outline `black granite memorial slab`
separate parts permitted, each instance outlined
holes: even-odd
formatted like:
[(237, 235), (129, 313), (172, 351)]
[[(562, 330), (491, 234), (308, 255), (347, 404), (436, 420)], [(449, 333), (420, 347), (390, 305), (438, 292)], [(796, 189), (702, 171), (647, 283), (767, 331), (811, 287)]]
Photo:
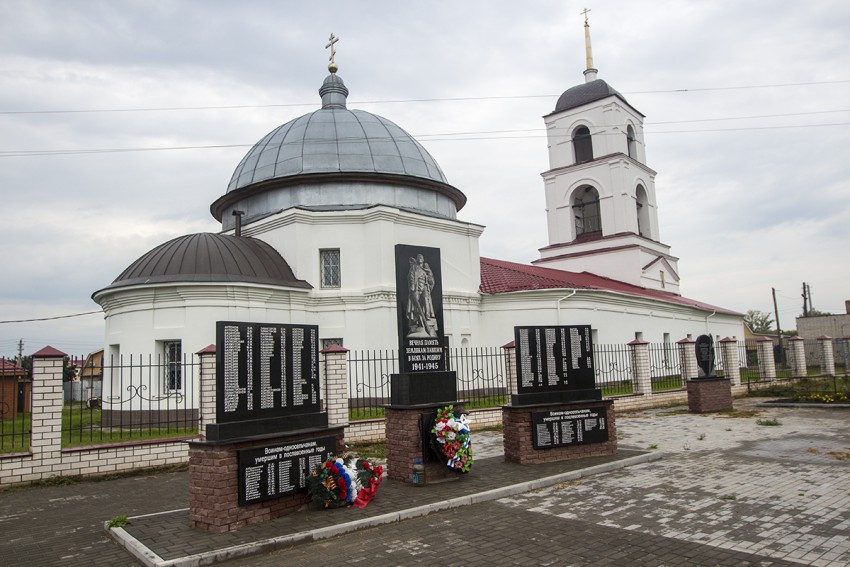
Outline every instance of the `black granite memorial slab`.
[(609, 440), (606, 406), (589, 408), (572, 410), (568, 409), (532, 413), (532, 441), (534, 449), (543, 449), (592, 443), (603, 443)]
[(216, 422), (220, 424), (307, 414), (320, 412), (318, 346), (318, 327), (313, 325), (272, 324), (219, 321), (216, 326), (217, 340), (216, 360), (217, 364), (216, 389)]
[(592, 355), (593, 351), (591, 327), (587, 325), (572, 326), (535, 326), (515, 327), (516, 369), (517, 386), (516, 393), (511, 396), (511, 405), (526, 405), (550, 402), (596, 400), (601, 400), (601, 390), (596, 389)]
[(695, 349), (697, 361), (700, 371), (699, 377), (714, 377), (715, 355), (714, 343), (711, 337), (707, 335), (700, 335), (695, 342)]
[(391, 389), (390, 404), (394, 406), (413, 406), (455, 401), (457, 397), (456, 373), (452, 371), (444, 372), (418, 372), (403, 374), (391, 374)]
[(335, 454), (336, 444), (336, 436), (326, 436), (316, 438), (249, 448), (237, 451), (238, 467), (238, 504), (241, 506), (272, 499), (306, 489), (308, 476), (314, 468)]
[(442, 288), (440, 249), (431, 247), (396, 244), (395, 249), (397, 312), (399, 347), (399, 369), (402, 374), (413, 372), (437, 372), (446, 370), (445, 339), (443, 321)]

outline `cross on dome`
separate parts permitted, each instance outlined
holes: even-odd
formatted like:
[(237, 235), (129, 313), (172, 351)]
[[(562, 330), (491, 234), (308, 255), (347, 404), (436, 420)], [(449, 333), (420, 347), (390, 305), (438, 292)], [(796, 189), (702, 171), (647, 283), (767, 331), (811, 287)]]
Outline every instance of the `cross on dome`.
[(335, 45), (339, 40), (338, 36), (336, 38), (332, 32), (329, 37), (329, 41), (325, 47), (326, 49), (330, 47), (330, 53), (329, 62), (328, 68), (331, 73), (336, 73), (338, 67), (335, 62)]

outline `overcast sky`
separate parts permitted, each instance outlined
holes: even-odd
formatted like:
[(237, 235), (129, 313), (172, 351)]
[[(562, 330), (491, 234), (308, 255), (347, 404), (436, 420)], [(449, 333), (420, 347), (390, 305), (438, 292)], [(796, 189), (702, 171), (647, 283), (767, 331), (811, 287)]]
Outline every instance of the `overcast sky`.
[(771, 287), (777, 288), (781, 326), (791, 329), (802, 310), (801, 285), (810, 283), (814, 308), (841, 314), (850, 291), (850, 2), (843, 0), (599, 1), (564, 1), (312, 2), (197, 0), (152, 1), (2, 0), (0, 7), (0, 191), (1, 203), (0, 355), (13, 355), (20, 338), (26, 355), (48, 344), (74, 355), (103, 346), (102, 314), (20, 324), (4, 321), (55, 317), (100, 310), (90, 297), (146, 251), (175, 236), (219, 229), (208, 208), (224, 191), (239, 160), (268, 130), (319, 107), (318, 89), (327, 73), (328, 34), (340, 36), (336, 59), (349, 91), (349, 105), (387, 117), (419, 139), (469, 201), (458, 218), (487, 226), (479, 244), (484, 257), (531, 262), (547, 242), (541, 173), (549, 168), (542, 116), (552, 111), (558, 94), (584, 80), (583, 7), (589, 7), (594, 59), (599, 74), (646, 116), (647, 165), (655, 171), (661, 239), (679, 259), (682, 295), (732, 309), (772, 311)]

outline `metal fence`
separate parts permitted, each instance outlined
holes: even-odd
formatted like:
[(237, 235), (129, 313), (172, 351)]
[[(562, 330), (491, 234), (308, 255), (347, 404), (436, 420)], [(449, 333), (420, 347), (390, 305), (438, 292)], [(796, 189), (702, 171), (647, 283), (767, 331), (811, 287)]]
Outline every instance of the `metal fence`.
[(65, 398), (62, 423), (62, 447), (70, 447), (190, 435), (197, 434), (199, 413), (198, 398), (200, 364), (187, 355), (179, 363), (160, 356), (149, 355), (112, 358), (102, 364), (93, 361), (79, 370), (87, 379), (65, 383)]
[(0, 453), (10, 453), (25, 452), (29, 450), (30, 441), (32, 390), (28, 371), (17, 364), (15, 360), (11, 359), (0, 358)]
[(685, 387), (681, 374), (679, 349), (677, 345), (670, 342), (665, 342), (661, 343), (649, 343), (650, 372), (652, 391), (664, 391), (681, 389)]
[(609, 344), (598, 344), (593, 346), (593, 354), (594, 370), (596, 386), (602, 389), (604, 396), (630, 395), (637, 391), (637, 386), (632, 368), (631, 351), (627, 345)]

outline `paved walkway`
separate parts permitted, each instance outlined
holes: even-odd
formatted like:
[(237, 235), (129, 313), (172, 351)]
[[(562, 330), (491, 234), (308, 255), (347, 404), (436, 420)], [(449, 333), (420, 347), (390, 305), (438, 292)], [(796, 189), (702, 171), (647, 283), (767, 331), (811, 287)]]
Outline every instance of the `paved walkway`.
[[(103, 533), (102, 522), (115, 515), (157, 514), (133, 519), (126, 531), (148, 549), (147, 564), (180, 565), (230, 558), (224, 565), (349, 565), (353, 564), (538, 565), (849, 565), (850, 553), (850, 410), (764, 407), (751, 400), (735, 400), (736, 417), (688, 414), (680, 408), (647, 411), (618, 417), (621, 451), (617, 458), (576, 461), (543, 467), (521, 467), (504, 463), (498, 455), (499, 438), (492, 434), (476, 436), (477, 461), (472, 473), (459, 481), (417, 489), (385, 480), (377, 499), (364, 510), (312, 511), (226, 534), (206, 534), (187, 528), (185, 472), (0, 493), (0, 556), (4, 565), (141, 565)], [(266, 553), (239, 558), (239, 554), (259, 551), (261, 541)], [(521, 484), (532, 478), (537, 485)]]

